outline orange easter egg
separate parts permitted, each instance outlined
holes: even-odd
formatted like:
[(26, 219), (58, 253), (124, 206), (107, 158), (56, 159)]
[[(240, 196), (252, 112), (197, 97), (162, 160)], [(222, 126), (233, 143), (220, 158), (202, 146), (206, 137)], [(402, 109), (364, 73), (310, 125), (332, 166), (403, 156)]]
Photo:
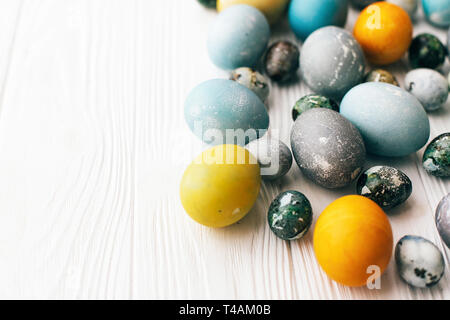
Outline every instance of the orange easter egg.
[(378, 65), (386, 65), (395, 62), (403, 57), (411, 44), (413, 32), (413, 26), (410, 17), (406, 11), (400, 7), (391, 3), (385, 2), (376, 2), (362, 11), (354, 27), (354, 36), (362, 47), (369, 62)]
[(387, 267), (391, 258), (393, 246), (393, 233), (388, 218), (381, 208), (370, 199), (360, 196), (353, 195), (343, 197), (330, 204), (321, 214), (316, 224), (314, 234), (314, 249), (316, 257), (320, 265), (330, 278), (343, 285), (355, 287), (364, 285), (375, 276), (377, 271), (380, 276)]

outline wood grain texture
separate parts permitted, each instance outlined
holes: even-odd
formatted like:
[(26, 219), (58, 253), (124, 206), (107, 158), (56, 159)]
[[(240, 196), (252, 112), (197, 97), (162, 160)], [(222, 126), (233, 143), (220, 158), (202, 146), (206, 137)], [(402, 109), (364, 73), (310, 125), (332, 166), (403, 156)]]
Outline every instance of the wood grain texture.
[[(392, 262), (383, 278), (381, 290), (356, 289), (346, 288), (330, 281), (320, 269), (314, 257), (311, 232), (301, 241), (285, 242), (276, 238), (267, 227), (266, 214), (271, 200), (282, 190), (295, 189), (306, 194), (312, 203), (316, 218), (329, 203), (340, 196), (353, 193), (354, 186), (336, 191), (325, 190), (305, 179), (295, 164), (288, 176), (277, 182), (263, 184), (260, 197), (251, 213), (239, 223), (231, 227), (218, 230), (207, 229), (191, 221), (183, 211), (178, 196), (179, 181), (186, 166), (203, 147), (186, 126), (182, 115), (185, 96), (197, 84), (208, 79), (228, 77), (212, 65), (205, 50), (208, 27), (217, 14), (202, 8), (196, 1), (176, 0), (157, 1), (135, 0), (1, 0), (0, 7), (0, 298), (184, 299), (450, 299), (449, 268), (439, 285), (430, 290), (415, 290), (400, 281)], [(436, 243), (445, 253), (448, 267), (449, 253), (438, 236), (434, 223), (434, 210), (440, 199), (450, 191), (450, 180), (431, 177), (421, 169), (421, 152), (401, 159), (370, 158), (367, 165), (384, 164), (396, 166), (408, 174), (414, 185), (413, 197), (390, 215), (396, 241), (405, 234), (422, 235)], [(278, 129), (283, 141), (289, 143), (291, 106), (309, 90), (300, 82), (289, 86), (273, 85), (268, 104), (272, 129)], [(430, 114), (433, 137), (450, 129), (450, 107), (448, 103), (443, 110)], [(430, 31), (446, 41), (445, 31), (431, 27), (418, 16), (415, 33)], [(285, 21), (273, 30), (273, 39), (294, 39)], [(406, 60), (389, 67), (402, 81), (408, 67)], [(348, 25), (352, 26), (358, 15), (352, 10)], [(447, 74), (450, 68), (448, 62), (442, 71)]]

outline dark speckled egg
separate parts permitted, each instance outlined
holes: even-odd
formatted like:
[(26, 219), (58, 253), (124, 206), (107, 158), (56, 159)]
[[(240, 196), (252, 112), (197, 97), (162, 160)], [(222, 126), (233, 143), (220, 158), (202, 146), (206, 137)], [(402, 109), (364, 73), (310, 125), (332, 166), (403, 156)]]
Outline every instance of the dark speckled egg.
[(199, 3), (208, 8), (216, 8), (216, 6), (217, 0), (198, 0)]
[(294, 79), (299, 68), (299, 64), (300, 54), (299, 50), (297, 46), (287, 41), (279, 41), (274, 44), (269, 48), (265, 58), (265, 69), (268, 76), (273, 80), (279, 82), (284, 82), (289, 81)]
[(427, 147), (424, 153), (422, 162), (425, 169), (429, 174), (440, 177), (450, 177), (450, 133), (444, 133), (433, 139)]
[(370, 72), (366, 75), (364, 83), (365, 82), (382, 82), (390, 84), (397, 86), (399, 86), (397, 79), (389, 72), (385, 70), (381, 69), (377, 69)]
[(436, 210), (436, 215), (435, 219), (437, 228), (442, 239), (444, 241), (448, 248), (450, 248), (450, 192), (441, 200)]
[(379, 0), (351, 0), (352, 5), (356, 8), (361, 10), (362, 9), (363, 9), (369, 5), (378, 1), (381, 1)]
[(381, 207), (384, 209), (390, 209), (406, 201), (412, 193), (412, 185), (411, 181), (406, 174), (395, 168), (386, 166), (376, 166), (369, 169), (362, 174), (358, 180), (357, 187), (357, 194), (364, 196), (376, 202)]
[(410, 285), (421, 288), (431, 287), (437, 284), (443, 276), (445, 268), (445, 264), (443, 256), (441, 252), (433, 243), (428, 240), (418, 236), (407, 235), (400, 239), (396, 246), (395, 253), (395, 258), (398, 272), (401, 278)]
[(277, 196), (270, 205), (268, 213), (268, 220), (269, 226), (276, 236), (284, 240), (296, 240), (302, 238), (307, 232), (312, 224), (313, 216), (311, 204), (307, 198), (301, 193), (297, 191), (286, 191)]
[(447, 49), (437, 37), (433, 35), (429, 34), (420, 34), (414, 38), (411, 44), (409, 51), (409, 58), (410, 64), (412, 68), (425, 68), (436, 69), (440, 67), (444, 64), (447, 53)]
[(324, 96), (312, 94), (303, 97), (297, 101), (293, 108), (292, 113), (293, 120), (295, 121), (299, 115), (308, 110), (315, 108), (324, 108), (333, 110), (338, 112), (339, 108), (338, 104), (333, 100)]

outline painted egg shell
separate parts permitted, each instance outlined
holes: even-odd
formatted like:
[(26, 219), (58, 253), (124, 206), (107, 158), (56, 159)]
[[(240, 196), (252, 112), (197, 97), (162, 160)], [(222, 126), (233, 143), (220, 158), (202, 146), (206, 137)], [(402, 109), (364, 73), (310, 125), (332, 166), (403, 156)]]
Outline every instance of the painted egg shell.
[(263, 54), (267, 46), (270, 35), (270, 27), (264, 15), (258, 10), (252, 7), (245, 5), (235, 5), (221, 12), (218, 16), (210, 29), (207, 44), (209, 55), (214, 64), (221, 68), (230, 70), (242, 67), (251, 67), (255, 66)]
[(351, 4), (356, 8), (360, 10), (363, 9), (369, 5), (378, 1), (380, 0), (351, 0)]
[(443, 256), (441, 252), (433, 243), (428, 240), (418, 236), (407, 235), (400, 239), (396, 245), (395, 254), (397, 269), (401, 278), (410, 285), (421, 288), (431, 287), (437, 284), (444, 274), (445, 264)]
[(308, 232), (313, 220), (313, 214), (311, 205), (309, 201), (302, 193), (295, 191), (286, 191), (277, 196), (270, 205), (268, 213), (268, 221), (270, 229), (274, 232), (276, 236), (284, 240), (296, 240), (301, 238)]
[(344, 27), (346, 23), (348, 12), (348, 0), (292, 0), (288, 12), (289, 19), (292, 30), (299, 39), (304, 40), (313, 32), (323, 27), (333, 25), (341, 27)]
[(439, 68), (444, 64), (447, 54), (447, 49), (437, 37), (433, 35), (429, 34), (420, 34), (414, 38), (409, 49), (409, 58), (410, 64), (412, 68), (426, 68), (435, 69)]
[(398, 82), (395, 76), (394, 76), (389, 72), (385, 70), (380, 69), (376, 69), (368, 73), (365, 78), (365, 82), (382, 82), (391, 84), (397, 86), (399, 86)]
[[(185, 103), (185, 119), (190, 129), (202, 140), (207, 143), (217, 144), (232, 143), (236, 143), (243, 145), (264, 135), (269, 125), (269, 116), (263, 103), (255, 93), (234, 81), (221, 79), (207, 81), (199, 85), (191, 91)], [(239, 136), (236, 141), (224, 141), (226, 138), (227, 130), (235, 130), (236, 135), (240, 135), (240, 129), (249, 135), (243, 137)]]
[(275, 180), (282, 177), (290, 170), (293, 161), (291, 152), (288, 146), (278, 139), (268, 138), (263, 138), (261, 139), (252, 141), (247, 145), (247, 149), (256, 157), (261, 168), (261, 174), (263, 179), (268, 181)]
[(439, 27), (446, 27), (450, 26), (450, 1), (446, 0), (422, 0), (423, 9), (428, 20), (433, 24)]
[(428, 140), (430, 133), (430, 125), (428, 117), (420, 102), (416, 98), (406, 91), (398, 87), (389, 84), (378, 82), (370, 82), (359, 85), (351, 90), (344, 98), (340, 106), (341, 114), (352, 122), (360, 131), (365, 141), (367, 150), (370, 153), (383, 156), (395, 157), (408, 155), (418, 150), (424, 146)]
[(315, 108), (325, 108), (333, 110), (339, 112), (339, 105), (333, 100), (326, 97), (319, 95), (311, 94), (303, 97), (297, 101), (293, 108), (292, 113), (293, 120), (295, 121), (299, 115), (308, 110)]
[(440, 177), (450, 177), (450, 133), (444, 133), (433, 139), (427, 147), (424, 153), (422, 162), (425, 169), (429, 174)]
[(194, 160), (186, 170), (181, 181), (180, 194), (182, 205), (191, 218), (201, 224), (210, 227), (224, 227), (237, 222), (247, 214), (253, 206), (258, 196), (261, 182), (259, 165), (254, 157), (244, 148), (234, 145), (219, 145), (204, 152)]
[(448, 83), (446, 78), (437, 71), (430, 69), (416, 69), (407, 73), (405, 80), (405, 88), (419, 100), (427, 112), (428, 111), (433, 111), (442, 107), (446, 102), (448, 98)]
[(266, 55), (265, 60), (265, 69), (267, 74), (272, 80), (280, 82), (285, 82), (294, 79), (297, 73), (299, 66), (299, 60), (300, 54), (299, 50), (297, 46), (287, 41), (279, 41), (272, 45), (269, 49)]
[(263, 75), (256, 71), (246, 67), (242, 67), (235, 70), (231, 73), (231, 80), (235, 81), (244, 86), (248, 88), (256, 94), (257, 94), (260, 99), (264, 102), (268, 98), (270, 91), (269, 84), (267, 80)]
[(302, 113), (295, 122), (291, 134), (291, 145), (295, 160), (304, 174), (312, 180), (322, 186), (328, 188), (337, 188), (346, 186), (356, 179), (362, 170), (365, 160), (366, 153), (363, 140), (357, 129), (347, 120), (338, 113), (332, 110), (321, 108), (315, 108)]
[(450, 56), (450, 27), (447, 34), (447, 51)]
[(358, 43), (348, 31), (335, 27), (326, 27), (316, 31), (307, 39), (303, 45), (300, 59), (301, 71), (302, 77), (306, 83), (315, 93), (338, 100), (342, 98), (346, 92), (363, 80), (365, 69), (365, 61), (363, 53)]
[(261, 11), (266, 17), (271, 24), (272, 24), (278, 21), (285, 11), (289, 0), (217, 0), (217, 7), (219, 12), (231, 6), (239, 4), (246, 4), (254, 7)]
[(437, 228), (442, 239), (448, 248), (450, 248), (450, 192), (441, 200), (438, 206), (436, 211), (436, 215), (435, 219)]
[(214, 0), (198, 0), (199, 3), (208, 8), (216, 8), (216, 2), (218, 1)]
[(376, 202), (384, 210), (390, 209), (406, 201), (412, 193), (412, 184), (408, 176), (396, 168), (384, 166), (375, 166), (364, 172), (358, 180), (357, 187), (357, 194), (364, 196)]
[(418, 7), (419, 0), (388, 0), (386, 1), (396, 5), (397, 5), (404, 9), (411, 17), (415, 15), (417, 11)]

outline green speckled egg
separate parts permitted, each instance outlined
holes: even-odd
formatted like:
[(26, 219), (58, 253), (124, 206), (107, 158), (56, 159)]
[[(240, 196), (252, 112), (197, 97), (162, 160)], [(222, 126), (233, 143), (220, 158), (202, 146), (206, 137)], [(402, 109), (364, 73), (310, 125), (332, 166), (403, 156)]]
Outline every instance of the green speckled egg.
[(385, 70), (381, 69), (377, 69), (370, 72), (366, 75), (364, 83), (365, 82), (382, 82), (390, 84), (397, 86), (399, 86), (399, 84), (396, 78), (389, 72)]
[(333, 110), (339, 112), (339, 107), (337, 103), (333, 100), (321, 95), (311, 94), (303, 97), (297, 101), (293, 108), (292, 113), (293, 120), (295, 121), (299, 115), (308, 110), (315, 108), (325, 108)]
[(412, 68), (425, 68), (436, 69), (440, 67), (444, 64), (447, 53), (447, 49), (437, 37), (433, 35), (429, 34), (420, 34), (414, 38), (411, 44), (409, 51), (409, 58), (410, 64)]
[(450, 133), (444, 133), (435, 138), (427, 147), (424, 153), (423, 158), (423, 166), (428, 173), (435, 176), (442, 177), (450, 177)]
[(296, 240), (302, 238), (307, 232), (312, 224), (313, 216), (311, 204), (307, 198), (301, 193), (297, 191), (286, 191), (277, 196), (270, 205), (268, 213), (268, 222), (271, 229), (275, 234), (278, 237), (284, 240)]
[(386, 166), (375, 166), (364, 172), (357, 181), (357, 194), (364, 196), (376, 202), (381, 207), (384, 209), (390, 209), (406, 201), (412, 193), (412, 185), (411, 181), (406, 174), (395, 168)]
[(235, 70), (231, 73), (230, 79), (239, 83), (245, 86), (258, 95), (260, 99), (264, 102), (268, 98), (270, 90), (269, 85), (267, 79), (263, 75), (256, 71), (250, 68), (246, 67), (242, 67)]
[(217, 0), (198, 0), (199, 3), (208, 8), (216, 8), (216, 6)]

